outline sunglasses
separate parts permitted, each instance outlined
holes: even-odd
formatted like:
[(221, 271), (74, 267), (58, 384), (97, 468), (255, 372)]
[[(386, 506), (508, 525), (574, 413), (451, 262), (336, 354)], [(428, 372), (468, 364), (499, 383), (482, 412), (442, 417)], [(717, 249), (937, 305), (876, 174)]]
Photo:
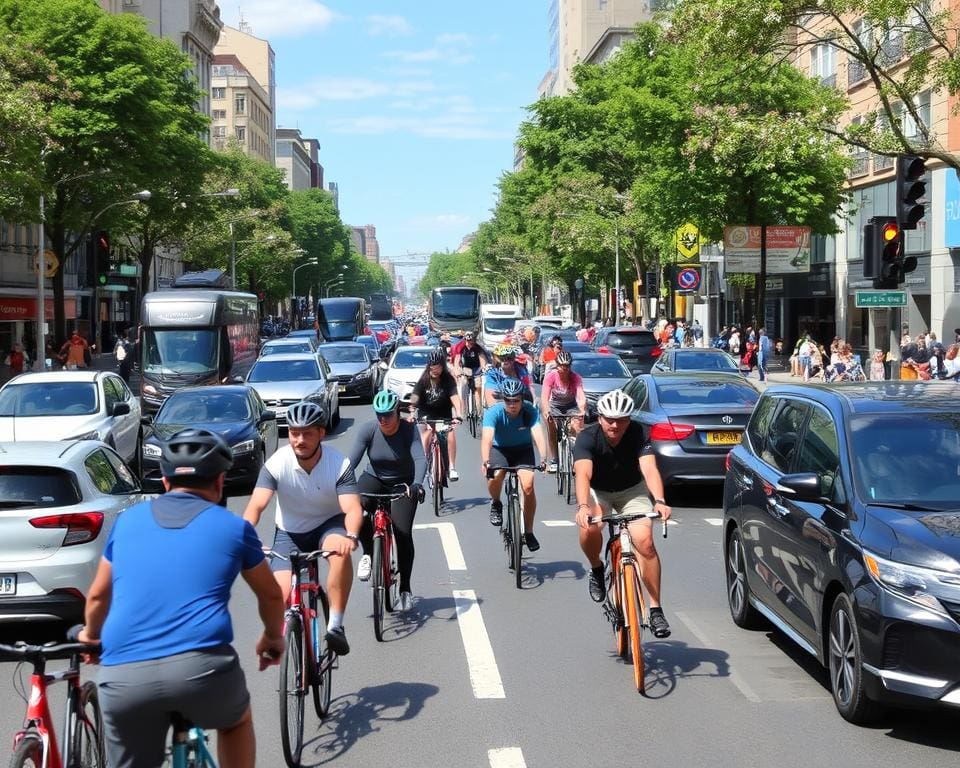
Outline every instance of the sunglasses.
[(631, 419), (628, 416), (615, 418), (608, 417), (601, 414), (599, 416), (600, 420), (610, 424), (615, 424), (619, 425), (627, 422)]
[(503, 402), (506, 404), (517, 404), (522, 403), (522, 398), (503, 398)]
[(398, 415), (396, 411), (393, 411), (388, 413), (377, 413), (376, 416), (377, 420), (382, 422), (391, 420), (394, 416)]
[(556, 342), (551, 345), (554, 347), (562, 347), (564, 343), (560, 342)]

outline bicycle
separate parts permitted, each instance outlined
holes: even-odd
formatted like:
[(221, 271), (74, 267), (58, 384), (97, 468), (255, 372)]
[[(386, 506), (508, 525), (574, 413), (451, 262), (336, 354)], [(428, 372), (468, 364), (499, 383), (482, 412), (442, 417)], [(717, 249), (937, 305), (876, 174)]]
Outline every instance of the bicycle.
[(279, 698), (280, 709), (281, 743), (286, 764), (292, 768), (299, 768), (303, 745), (304, 719), (304, 703), (307, 687), (311, 688), (313, 704), (318, 718), (323, 719), (330, 710), (332, 675), (338, 657), (324, 642), (324, 630), (329, 614), (328, 598), (319, 580), (318, 560), (333, 555), (333, 551), (319, 550), (303, 553), (295, 551), (286, 556), (264, 547), (266, 555), (289, 561), (291, 566), (291, 582), (290, 603), (284, 614), (285, 649), (280, 662)]
[[(61, 644), (32, 645), (21, 642), (11, 645), (0, 645), (0, 659), (32, 664), (29, 698), (22, 688), (18, 692), (27, 705), (23, 726), (14, 736), (10, 768), (21, 768), (28, 766), (51, 768), (104, 768), (106, 764), (104, 746), (103, 725), (96, 684), (92, 681), (80, 682), (80, 654), (97, 655), (100, 651), (100, 645), (75, 642), (81, 626), (75, 626), (67, 634), (69, 642)], [(48, 685), (65, 681), (68, 685), (65, 726), (66, 730), (62, 751), (58, 750), (57, 740), (47, 696)], [(46, 671), (47, 661), (69, 659), (67, 669), (52, 673)]]
[(522, 590), (522, 565), (523, 523), (517, 473), (522, 470), (543, 471), (543, 465), (519, 465), (512, 467), (488, 465), (488, 474), (503, 470), (507, 473), (507, 498), (508, 506), (504, 519), (504, 524), (501, 528), (501, 533), (507, 554), (508, 569), (514, 572), (516, 588)]
[(558, 494), (564, 497), (567, 504), (570, 504), (574, 493), (574, 481), (572, 452), (574, 437), (569, 427), (571, 420), (583, 418), (578, 414), (573, 415), (563, 414), (556, 414), (551, 416), (556, 423), (557, 443), (557, 455), (558, 463), (557, 472)]
[[(642, 631), (649, 628), (649, 618), (643, 598), (639, 564), (633, 550), (632, 540), (629, 533), (629, 522), (641, 519), (663, 519), (659, 512), (624, 514), (615, 513), (589, 517), (591, 523), (604, 522), (610, 524), (611, 532), (605, 554), (609, 565), (609, 579), (606, 598), (603, 603), (603, 612), (613, 627), (618, 655), (625, 660), (631, 657), (634, 670), (635, 684), (639, 693), (645, 693), (644, 670), (644, 661), (642, 653)], [(667, 538), (667, 523), (663, 520), (663, 537)], [(616, 536), (612, 529), (616, 526)]]
[(446, 433), (461, 420), (435, 419), (420, 418), (416, 423), (430, 426), (432, 433), (427, 456), (427, 474), (431, 487), (431, 492), (435, 516), (439, 517), (444, 498), (444, 489), (447, 484), (447, 475), (449, 463), (449, 458)]
[(207, 738), (203, 731), (175, 712), (171, 718), (173, 730), (169, 757), (171, 768), (217, 768), (214, 760), (207, 747)]
[(475, 397), (476, 378), (473, 369), (463, 367), (461, 375), (466, 379), (467, 387), (467, 396), (465, 406), (466, 413), (465, 416), (468, 423), (470, 433), (473, 438), (479, 438), (481, 431), (481, 415), (477, 408)]

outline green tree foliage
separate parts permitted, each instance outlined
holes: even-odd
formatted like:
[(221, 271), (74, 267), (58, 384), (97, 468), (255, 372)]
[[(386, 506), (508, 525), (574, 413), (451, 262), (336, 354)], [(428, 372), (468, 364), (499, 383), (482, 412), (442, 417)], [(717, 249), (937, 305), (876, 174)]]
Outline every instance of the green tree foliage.
[[(337, 275), (350, 260), (350, 229), (342, 222), (331, 193), (317, 189), (290, 192), (287, 199), (288, 219), (292, 236), (298, 245), (307, 252), (299, 259), (317, 264), (317, 270), (302, 270), (310, 273), (310, 277), (302, 282), (303, 287), (322, 284)], [(362, 268), (357, 261), (357, 272)], [(345, 276), (352, 273), (347, 269)]]
[(425, 298), (433, 288), (443, 286), (470, 285), (479, 286), (482, 282), (482, 278), (478, 271), (478, 264), (472, 251), (461, 253), (435, 252), (431, 256), (425, 271), (419, 282), (419, 291)]

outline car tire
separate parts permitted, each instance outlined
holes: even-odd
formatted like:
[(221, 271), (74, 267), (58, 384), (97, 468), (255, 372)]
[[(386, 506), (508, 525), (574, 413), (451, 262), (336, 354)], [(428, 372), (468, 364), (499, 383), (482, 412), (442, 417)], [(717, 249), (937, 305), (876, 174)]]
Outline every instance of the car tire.
[(865, 688), (862, 649), (855, 608), (850, 598), (844, 593), (839, 593), (836, 598), (831, 609), (826, 652), (832, 695), (838, 711), (845, 720), (854, 724), (865, 724), (874, 720), (881, 711), (881, 707), (869, 698)]
[(340, 407), (338, 402), (337, 407), (331, 419), (331, 429), (335, 429), (339, 426), (341, 419)]
[(733, 527), (728, 537), (725, 556), (726, 588), (728, 605), (733, 622), (739, 627), (746, 629), (757, 629), (763, 625), (763, 619), (761, 615), (750, 603), (750, 591), (747, 579), (744, 550), (742, 538), (738, 529)]

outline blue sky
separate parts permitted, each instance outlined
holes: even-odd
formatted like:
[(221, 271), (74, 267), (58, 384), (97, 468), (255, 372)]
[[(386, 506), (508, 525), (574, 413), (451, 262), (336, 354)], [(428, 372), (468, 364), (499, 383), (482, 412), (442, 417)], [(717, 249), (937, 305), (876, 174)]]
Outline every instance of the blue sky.
[(268, 39), (276, 53), (278, 127), (299, 127), (305, 136), (319, 139), (326, 180), (339, 183), (341, 214), (346, 224), (376, 224), (382, 257), (397, 257), (404, 253), (456, 249), (462, 237), (488, 217), (495, 202), (495, 185), (503, 171), (512, 169), (515, 133), (547, 67), (547, 0), (407, 0), (403, 2), (367, 2), (363, 0), (218, 0), (224, 22), (236, 27), (240, 11), (256, 36)]

